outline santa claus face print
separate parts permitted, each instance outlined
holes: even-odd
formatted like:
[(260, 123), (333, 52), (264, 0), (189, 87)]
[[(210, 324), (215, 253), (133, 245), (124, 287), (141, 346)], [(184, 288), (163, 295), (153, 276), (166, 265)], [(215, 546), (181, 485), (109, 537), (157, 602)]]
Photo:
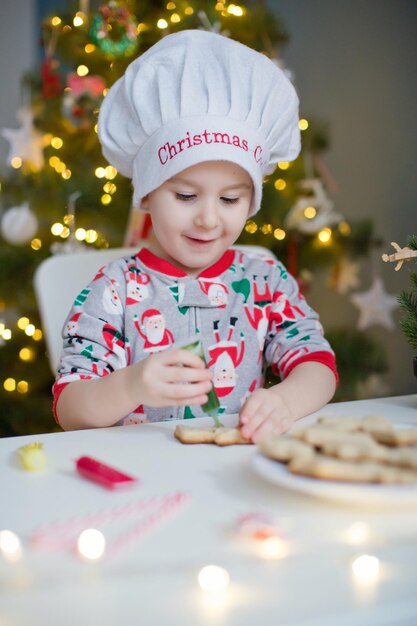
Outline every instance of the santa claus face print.
[(106, 312), (116, 315), (122, 313), (123, 309), (117, 289), (118, 283), (112, 279), (109, 284), (105, 286), (103, 293), (102, 300), (103, 307)]
[(150, 210), (155, 240), (150, 249), (156, 254), (190, 275), (196, 275), (217, 261), (236, 240), (242, 231), (248, 216), (253, 190), (252, 180), (247, 172), (237, 165), (226, 161), (209, 161), (192, 166), (164, 183), (142, 200), (142, 208)]
[(227, 293), (226, 289), (221, 286), (217, 285), (213, 285), (209, 287), (208, 294), (209, 299), (211, 304), (218, 307), (222, 307), (226, 306), (227, 302)]
[(141, 321), (135, 314), (134, 319), (135, 319), (134, 323), (138, 332), (144, 340), (143, 351), (152, 353), (167, 349), (174, 343), (174, 337), (172, 332), (166, 326), (165, 316), (157, 309), (148, 309), (142, 314)]
[(138, 273), (135, 271), (130, 271), (127, 279), (126, 280), (126, 305), (134, 305), (141, 302), (146, 299), (149, 295), (149, 290), (148, 285), (150, 281), (149, 275), (144, 273)]
[(68, 320), (65, 327), (65, 331), (67, 336), (74, 336), (77, 334), (78, 328), (78, 321), (81, 315), (81, 313), (76, 313)]
[(146, 334), (149, 340), (153, 344), (158, 344), (162, 340), (165, 329), (165, 321), (162, 315), (154, 315), (151, 317), (147, 318), (144, 325)]
[(237, 375), (232, 358), (230, 356), (226, 351), (217, 359), (214, 369), (213, 380), (213, 385), (220, 396), (225, 395), (235, 387), (237, 379)]

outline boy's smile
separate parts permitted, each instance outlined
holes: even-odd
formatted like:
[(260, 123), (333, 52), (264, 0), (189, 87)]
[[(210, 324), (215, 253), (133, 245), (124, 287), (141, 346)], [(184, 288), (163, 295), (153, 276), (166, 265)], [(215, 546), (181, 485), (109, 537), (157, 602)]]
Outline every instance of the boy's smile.
[(253, 188), (251, 177), (244, 169), (233, 163), (225, 161), (208, 161), (192, 166), (164, 183), (142, 200), (141, 206), (151, 212), (154, 238), (150, 248), (154, 253), (191, 275), (196, 275), (217, 261), (239, 236), (246, 222), (251, 203)]

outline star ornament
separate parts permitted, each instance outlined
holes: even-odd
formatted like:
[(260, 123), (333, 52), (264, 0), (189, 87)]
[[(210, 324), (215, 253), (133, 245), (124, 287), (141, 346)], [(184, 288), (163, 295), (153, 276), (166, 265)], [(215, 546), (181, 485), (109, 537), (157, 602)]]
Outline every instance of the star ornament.
[(373, 325), (378, 325), (394, 331), (395, 325), (392, 315), (393, 310), (399, 306), (397, 298), (385, 292), (383, 282), (381, 277), (375, 278), (371, 287), (368, 291), (354, 294), (351, 297), (351, 301), (359, 308), (360, 314), (359, 313), (358, 328), (363, 331)]
[(21, 127), (17, 129), (2, 128), (1, 135), (9, 141), (10, 145), (9, 153), (7, 159), (10, 164), (15, 157), (20, 158), (33, 172), (37, 172), (43, 168), (44, 164), (44, 157), (43, 152), (44, 142), (43, 135), (36, 130), (33, 124), (33, 114), (29, 107), (22, 107), (17, 114), (17, 120), (21, 123)]

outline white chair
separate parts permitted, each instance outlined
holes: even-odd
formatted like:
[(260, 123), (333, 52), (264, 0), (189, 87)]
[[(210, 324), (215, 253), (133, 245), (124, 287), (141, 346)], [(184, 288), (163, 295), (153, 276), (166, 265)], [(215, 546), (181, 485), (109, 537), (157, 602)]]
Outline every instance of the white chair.
[(111, 248), (104, 250), (96, 250), (51, 256), (41, 263), (35, 271), (34, 280), (34, 287), (40, 313), (49, 362), (53, 372), (56, 373), (62, 349), (62, 340), (61, 331), (67, 316), (74, 301), (79, 292), (92, 280), (99, 269), (111, 261), (126, 255), (133, 254), (138, 250), (134, 248)]
[[(140, 246), (135, 247), (123, 248), (112, 248), (105, 250), (95, 250), (76, 253), (51, 256), (41, 263), (35, 271), (34, 280), (34, 287), (40, 313), (49, 362), (53, 373), (56, 373), (62, 349), (62, 339), (61, 332), (66, 318), (77, 295), (94, 277), (100, 267), (111, 261), (124, 256), (136, 253)], [(260, 246), (248, 246), (234, 246), (255, 254), (275, 258), (271, 251)]]

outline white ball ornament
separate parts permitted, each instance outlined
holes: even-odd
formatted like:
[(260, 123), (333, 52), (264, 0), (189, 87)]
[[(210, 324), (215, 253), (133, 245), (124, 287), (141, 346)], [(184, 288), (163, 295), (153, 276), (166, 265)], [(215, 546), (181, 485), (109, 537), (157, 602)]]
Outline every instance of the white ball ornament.
[(32, 239), (35, 235), (38, 229), (38, 221), (35, 215), (30, 209), (28, 203), (23, 203), (23, 204), (9, 209), (4, 213), (1, 222), (1, 232), (4, 240), (13, 245), (23, 245)]

